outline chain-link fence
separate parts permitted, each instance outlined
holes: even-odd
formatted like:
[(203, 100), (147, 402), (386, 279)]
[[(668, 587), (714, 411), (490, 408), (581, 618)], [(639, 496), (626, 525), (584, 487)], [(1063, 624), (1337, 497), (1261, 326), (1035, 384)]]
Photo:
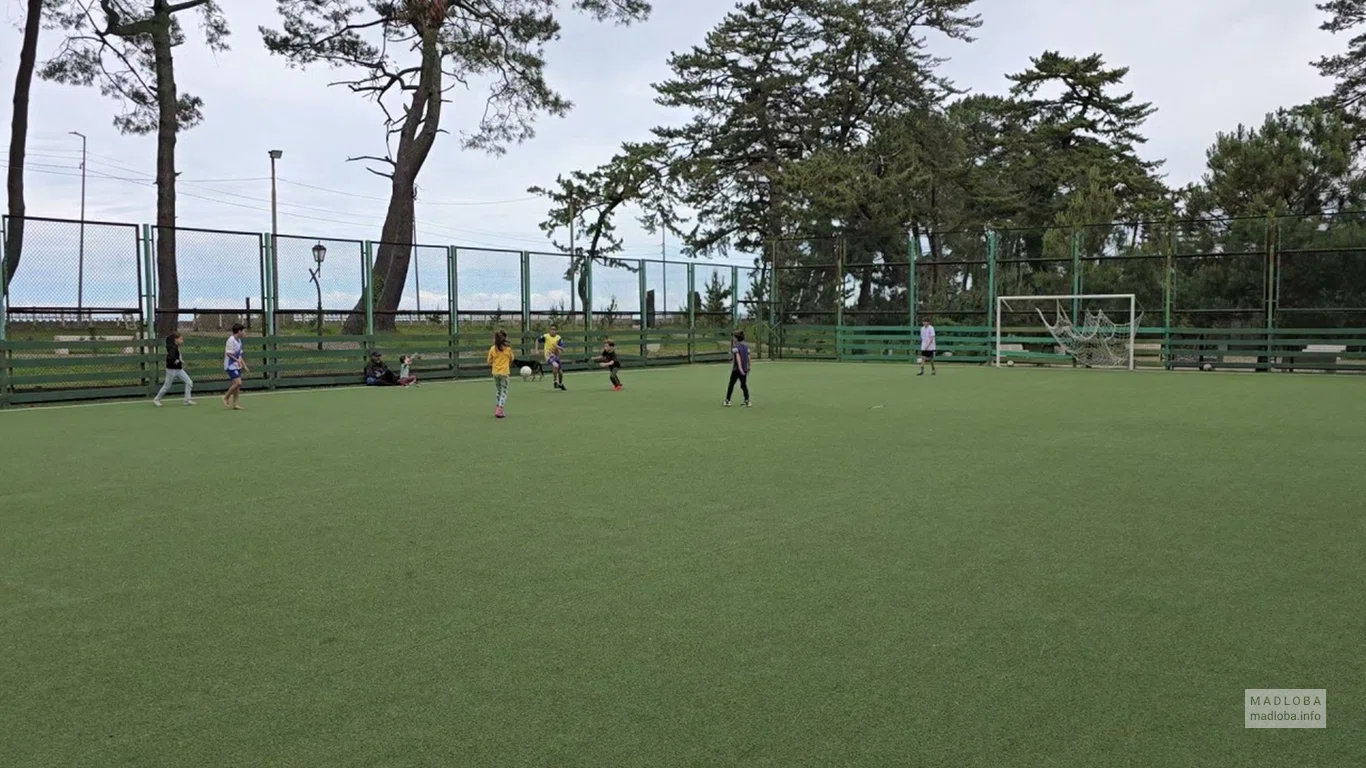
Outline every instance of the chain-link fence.
[[(859, 233), (772, 241), (753, 265), (601, 258), (589, 265), (567, 254), (392, 243), (411, 252), (397, 301), (365, 273), (384, 244), (332, 238), (269, 235), (184, 228), (163, 232), (130, 224), (25, 219), (18, 271), (6, 285), (3, 329), (8, 339), (40, 342), (131, 341), (165, 325), (206, 344), (205, 357), (234, 323), (242, 322), (255, 335), (277, 334), (288, 348), (356, 351), (382, 326), (386, 336), (442, 338), (453, 327), (475, 347), (497, 327), (526, 342), (553, 324), (583, 344), (594, 340), (584, 332), (623, 334), (640, 329), (668, 336), (667, 343), (641, 341), (645, 352), (694, 356), (698, 340), (670, 334), (724, 335), (732, 325), (782, 336), (790, 329), (807, 329), (783, 343), (794, 349), (828, 349), (833, 328), (897, 329), (927, 317), (941, 327), (989, 328), (994, 318), (996, 296), (1135, 293), (1145, 329), (1189, 330), (1366, 327), (1366, 214), (1127, 223), (1048, 228), (902, 233)], [(1034, 317), (1002, 317), (1002, 325), (1037, 325)], [(4, 220), (7, 242), (18, 242), (15, 221)]]
[(774, 299), (778, 323), (784, 326), (835, 326), (844, 300), (844, 284), (840, 272), (844, 241), (838, 237), (817, 237), (800, 239), (782, 239), (769, 244), (768, 257), (775, 270), (776, 282)]
[(456, 278), (455, 303), (457, 312), (456, 327), (459, 332), (490, 338), (496, 329), (512, 330), (519, 329), (523, 321), (525, 279), (522, 270), (522, 254), (516, 251), (459, 247), (454, 252)]
[(4, 233), (8, 243), (22, 238), (18, 266), (4, 288), (7, 297), (5, 321), (11, 338), (51, 339), (55, 335), (96, 335), (140, 333), (144, 326), (145, 305), (142, 299), (145, 291), (140, 230), (136, 225), (29, 218), (19, 221), (4, 217)]
[(539, 333), (553, 325), (563, 331), (573, 328), (583, 329), (588, 312), (587, 279), (576, 260), (564, 254), (529, 253), (527, 257), (528, 269), (527, 280), (529, 326), (533, 332)]
[[(1159, 223), (1132, 223), (1081, 227), (1074, 232), (1074, 241), (1078, 259), (1075, 289), (1066, 293), (1107, 294), (1135, 294), (1136, 311), (1140, 314), (1140, 325), (1154, 328), (1164, 324), (1166, 285), (1166, 261), (1169, 227)], [(1079, 314), (1080, 304), (1075, 302), (1072, 310), (1074, 318)], [(1128, 319), (1112, 316), (1112, 320), (1123, 323)]]
[(1366, 214), (1353, 213), (1326, 216), (1283, 218), (1276, 220), (1274, 277), (1275, 281), (1274, 323), (1279, 327), (1296, 328), (1366, 328)]
[(596, 328), (609, 332), (615, 329), (626, 330), (639, 327), (642, 315), (640, 280), (642, 263), (637, 260), (602, 258), (593, 262), (591, 266), (591, 288), (593, 321)]
[(989, 322), (992, 303), (990, 263), (991, 237), (983, 231), (914, 234), (916, 259), (914, 273), (915, 309), (916, 321), (927, 317), (940, 326), (986, 326)]
[(364, 318), (366, 248), (364, 242), (353, 240), (283, 236), (277, 237), (274, 261), (278, 286), (276, 329), (280, 335), (313, 336), (340, 335), (355, 327), (356, 318)]
[(265, 297), (267, 293), (264, 238), (260, 233), (232, 232), (186, 228), (179, 228), (173, 231), (155, 229), (154, 248), (158, 247), (160, 239), (171, 234), (175, 236), (176, 274), (177, 289), (173, 297), (164, 282), (159, 269), (152, 270), (157, 301), (158, 328), (173, 324), (190, 342), (201, 335), (221, 341), (235, 324), (243, 324), (250, 335), (264, 335), (267, 331)]

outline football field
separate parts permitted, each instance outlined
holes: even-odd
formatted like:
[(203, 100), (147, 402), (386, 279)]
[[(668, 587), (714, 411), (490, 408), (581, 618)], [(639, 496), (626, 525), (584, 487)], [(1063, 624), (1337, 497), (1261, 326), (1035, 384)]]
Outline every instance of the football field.
[[(625, 391), (611, 392), (604, 374), (569, 375), (567, 392), (514, 380), (504, 422), (495, 420), (489, 380), (243, 396), (244, 412), (225, 412), (211, 393), (190, 410), (173, 394), (159, 411), (146, 402), (0, 412), (0, 766), (92, 766), (490, 766), (780, 766), (1354, 766), (1366, 752), (1366, 380), (1355, 376), (1073, 371), (942, 366), (933, 378), (908, 365), (765, 363), (751, 377), (755, 408), (721, 408), (728, 370), (722, 365), (622, 371)], [(1327, 729), (1245, 729), (1245, 688), (1327, 689)]]

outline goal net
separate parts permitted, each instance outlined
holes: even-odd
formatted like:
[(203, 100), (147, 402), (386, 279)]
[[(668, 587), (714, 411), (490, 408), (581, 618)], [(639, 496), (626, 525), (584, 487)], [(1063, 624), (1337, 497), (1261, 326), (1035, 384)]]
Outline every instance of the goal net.
[(1006, 296), (997, 298), (994, 341), (995, 365), (999, 366), (1018, 360), (1041, 363), (1071, 360), (1084, 367), (1134, 369), (1135, 336), (1142, 316), (1137, 312), (1135, 294), (1076, 294), (1048, 296)]

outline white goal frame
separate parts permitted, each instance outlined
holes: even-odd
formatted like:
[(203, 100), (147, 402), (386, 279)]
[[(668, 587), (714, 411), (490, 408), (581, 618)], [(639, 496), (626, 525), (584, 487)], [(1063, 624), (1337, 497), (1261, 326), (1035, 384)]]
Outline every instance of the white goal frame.
[(1002, 335), (1002, 307), (1007, 301), (1065, 301), (1097, 299), (1126, 299), (1129, 304), (1129, 337), (1127, 370), (1135, 370), (1135, 347), (1138, 319), (1135, 294), (1066, 294), (1064, 295), (1032, 295), (1000, 296), (996, 298), (995, 312), (994, 351), (994, 367), (1002, 367), (1001, 341)]

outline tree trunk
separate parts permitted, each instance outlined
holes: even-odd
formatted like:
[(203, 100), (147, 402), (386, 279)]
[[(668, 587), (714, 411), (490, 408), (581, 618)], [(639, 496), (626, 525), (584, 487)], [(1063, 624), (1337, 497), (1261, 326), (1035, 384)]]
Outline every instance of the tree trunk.
[[(405, 285), (413, 250), (411, 243), (415, 208), (412, 186), (417, 174), (417, 168), (408, 169), (401, 165), (395, 169), (390, 202), (373, 266), (371, 291), (374, 303), (374, 327), (376, 332), (393, 332), (396, 327), (396, 315)], [(349, 335), (362, 335), (365, 331), (365, 298), (363, 294), (344, 324), (344, 332)]]
[[(443, 73), (440, 66), (442, 58), (439, 43), (440, 15), (422, 28), (422, 70), (404, 119), (393, 164), (391, 197), (381, 235), (381, 241), (371, 273), (375, 332), (392, 332), (395, 328), (395, 314), (399, 307), (413, 253), (413, 230), (416, 180), (427, 158), (440, 127)], [(344, 323), (344, 333), (358, 336), (365, 332), (365, 298), (363, 294)]]
[(30, 92), (36, 61), (36, 52), (41, 22), (42, 0), (28, 0), (24, 33), (14, 91), (7, 180), (9, 227), (4, 245), (3, 284), (6, 288), (16, 272), (22, 251), (26, 208), (24, 194), (24, 173)]
[(584, 328), (589, 329), (589, 319), (591, 315), (591, 308), (588, 293), (588, 260), (584, 259), (580, 264), (576, 277), (576, 282), (577, 286), (576, 291), (580, 300), (583, 314)]
[(157, 235), (156, 242), (157, 296), (156, 333), (164, 338), (177, 330), (179, 317), (179, 295), (176, 250), (176, 182), (175, 157), (178, 129), (178, 94), (174, 74), (170, 20), (168, 16), (166, 25), (159, 25), (152, 35), (158, 100), (157, 155), (156, 183), (157, 187)]

